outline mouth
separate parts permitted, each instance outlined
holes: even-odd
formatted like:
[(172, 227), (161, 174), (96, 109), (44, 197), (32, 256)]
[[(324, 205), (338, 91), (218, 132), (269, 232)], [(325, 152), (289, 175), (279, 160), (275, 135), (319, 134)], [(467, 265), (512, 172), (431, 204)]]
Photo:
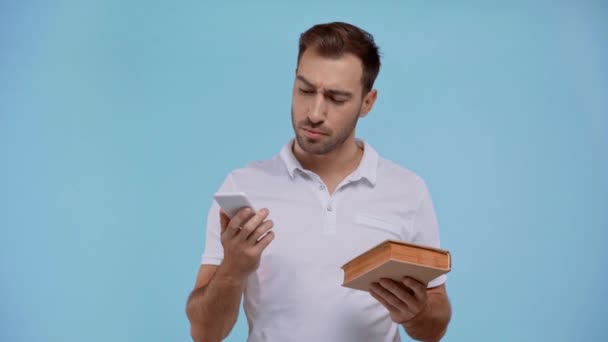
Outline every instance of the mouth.
[(323, 136), (324, 136), (328, 135), (320, 131), (306, 128), (302, 128), (303, 132), (304, 130), (304, 135), (310, 138), (317, 139)]

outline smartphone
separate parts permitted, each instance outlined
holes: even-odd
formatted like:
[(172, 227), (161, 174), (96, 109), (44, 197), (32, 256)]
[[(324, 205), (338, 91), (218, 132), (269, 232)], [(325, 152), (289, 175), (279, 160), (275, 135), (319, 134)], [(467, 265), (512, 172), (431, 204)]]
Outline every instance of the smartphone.
[[(222, 193), (217, 193), (213, 196), (223, 210), (228, 216), (231, 219), (240, 209), (249, 207), (254, 213), (258, 211), (252, 206), (245, 193), (241, 192), (226, 192)], [(257, 239), (258, 242), (267, 235), (267, 234), (274, 229), (271, 228)]]
[(251, 204), (247, 197), (245, 193), (241, 192), (225, 192), (221, 193), (215, 193), (214, 198), (218, 203), (219, 205), (228, 216), (231, 219), (240, 209), (248, 207), (255, 213), (256, 211)]

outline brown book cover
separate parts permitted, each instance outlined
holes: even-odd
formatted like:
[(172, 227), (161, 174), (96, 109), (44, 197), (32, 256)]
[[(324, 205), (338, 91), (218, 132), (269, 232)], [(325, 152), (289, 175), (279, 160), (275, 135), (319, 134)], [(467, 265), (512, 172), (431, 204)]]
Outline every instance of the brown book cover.
[(435, 278), (451, 271), (451, 257), (449, 251), (441, 249), (393, 240), (386, 240), (351, 260), (342, 267), (344, 271), (344, 279), (343, 286), (364, 291), (369, 291), (371, 283), (376, 282), (381, 278), (388, 278), (399, 281), (407, 275), (427, 284)]

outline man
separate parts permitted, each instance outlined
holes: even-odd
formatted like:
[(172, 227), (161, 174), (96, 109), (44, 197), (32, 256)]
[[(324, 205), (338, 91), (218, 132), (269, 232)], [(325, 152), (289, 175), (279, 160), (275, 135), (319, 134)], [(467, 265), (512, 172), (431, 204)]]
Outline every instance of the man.
[(399, 341), (398, 323), (414, 340), (437, 341), (445, 334), (451, 314), (443, 276), (431, 281), (428, 286), (410, 278), (399, 281), (384, 279), (374, 285), (369, 293), (342, 287), (342, 265), (352, 258), (386, 239), (397, 239), (439, 247), (439, 236), (433, 206), (424, 181), (413, 173), (379, 156), (369, 144), (355, 138), (357, 120), (369, 114), (377, 97), (377, 91), (372, 88), (380, 67), (378, 49), (371, 34), (344, 22), (313, 26), (301, 35), (292, 99), (292, 120), (295, 137), (271, 160), (253, 163), (228, 175), (219, 191), (245, 192), (258, 212), (245, 208), (229, 220), (214, 201), (208, 216), (206, 245), (195, 287), (188, 300), (187, 309), (193, 339), (198, 342), (219, 341), (226, 337), (236, 322), (242, 294), (249, 327), (248, 341), (388, 341)]

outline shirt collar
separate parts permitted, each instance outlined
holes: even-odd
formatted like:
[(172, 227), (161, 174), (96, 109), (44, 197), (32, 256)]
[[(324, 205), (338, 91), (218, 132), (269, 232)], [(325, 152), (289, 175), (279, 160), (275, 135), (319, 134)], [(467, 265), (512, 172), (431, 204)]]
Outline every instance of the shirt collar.
[[(359, 165), (356, 170), (346, 178), (350, 181), (356, 181), (360, 179), (366, 179), (372, 186), (376, 186), (376, 180), (379, 156), (375, 150), (365, 141), (357, 139), (357, 144), (364, 147), (364, 151), (363, 156)], [(291, 178), (294, 178), (297, 172), (304, 172), (305, 170), (300, 163), (295, 157), (292, 150), (293, 144), (295, 143), (295, 139), (293, 139), (285, 145), (284, 145), (279, 154), (280, 158), (283, 162)]]

